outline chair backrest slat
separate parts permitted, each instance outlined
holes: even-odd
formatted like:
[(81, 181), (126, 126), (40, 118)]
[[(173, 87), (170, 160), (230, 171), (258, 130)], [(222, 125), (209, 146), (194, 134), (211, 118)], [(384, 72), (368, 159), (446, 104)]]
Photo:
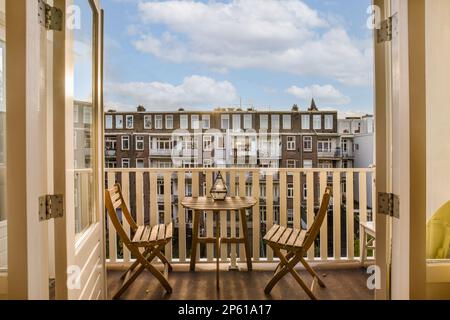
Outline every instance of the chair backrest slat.
[(120, 185), (116, 184), (110, 189), (105, 191), (105, 204), (107, 211), (109, 217), (120, 238), (127, 247), (131, 244), (131, 240), (127, 233), (126, 233), (117, 213), (117, 209), (120, 208), (121, 209), (122, 217), (126, 219), (132, 231), (135, 232), (137, 231), (138, 227), (136, 223), (132, 217), (128, 208), (124, 200)]
[(327, 187), (323, 196), (318, 214), (317, 214), (313, 223), (309, 230), (308, 230), (303, 243), (303, 249), (306, 251), (313, 245), (320, 232), (321, 227), (324, 221), (327, 216), (330, 200), (332, 193), (331, 187)]

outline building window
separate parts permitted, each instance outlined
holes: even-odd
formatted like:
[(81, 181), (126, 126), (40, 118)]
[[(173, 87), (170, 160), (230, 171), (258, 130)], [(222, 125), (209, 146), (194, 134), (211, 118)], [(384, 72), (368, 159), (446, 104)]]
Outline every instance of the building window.
[(283, 130), (291, 130), (292, 126), (291, 117), (291, 115), (283, 115)]
[(166, 129), (171, 130), (169, 129), (173, 129), (173, 115), (166, 115)]
[(260, 115), (260, 129), (267, 130), (269, 129), (268, 120), (268, 115)]
[(188, 116), (186, 115), (180, 115), (180, 129), (188, 130), (189, 127), (188, 122)]
[(293, 209), (288, 209), (287, 213), (288, 217), (287, 216), (288, 220), (288, 223), (293, 223)]
[(200, 129), (200, 124), (199, 115), (191, 115), (191, 127), (193, 130), (197, 130)]
[(127, 115), (126, 118), (126, 129), (133, 129), (134, 127), (134, 116), (132, 115)]
[(83, 123), (86, 124), (92, 124), (92, 108), (90, 107), (85, 106), (83, 109)]
[(251, 114), (248, 114), (244, 115), (244, 129), (252, 129), (253, 126), (252, 121), (253, 116)]
[(312, 142), (313, 138), (309, 136), (305, 136), (304, 138), (303, 136), (303, 148), (305, 152), (312, 152)]
[(144, 149), (144, 137), (142, 136), (136, 136), (136, 146), (135, 146), (137, 151), (143, 151)]
[(203, 115), (202, 118), (202, 128), (206, 130), (210, 129), (210, 115)]
[(295, 198), (294, 197), (294, 184), (290, 183), (287, 186), (287, 197), (291, 199)]
[(260, 184), (260, 198), (261, 198), (265, 199), (266, 197), (266, 191), (267, 189), (265, 184)]
[(281, 129), (280, 128), (280, 116), (278, 115), (272, 115), (271, 118), (271, 127), (272, 131), (277, 130)]
[(105, 120), (105, 128), (108, 129), (113, 129), (113, 116), (111, 115), (106, 115)]
[(108, 150), (116, 150), (117, 138), (115, 137), (106, 137), (105, 140), (105, 149)]
[(122, 168), (130, 168), (130, 159), (126, 158), (122, 159)]
[(288, 136), (287, 139), (287, 150), (290, 151), (295, 151), (296, 149), (296, 137), (294, 136)]
[[(168, 150), (172, 149), (172, 142), (171, 138), (158, 138), (153, 141), (156, 142), (156, 149), (159, 150)], [(153, 147), (152, 149), (154, 149)]]
[(240, 130), (241, 128), (241, 116), (240, 114), (238, 115), (233, 115), (233, 130)]
[(163, 128), (163, 116), (161, 115), (155, 115), (155, 129), (158, 130), (162, 130)]
[(122, 136), (121, 140), (121, 144), (122, 150), (124, 150), (125, 151), (130, 149), (130, 137), (128, 136)]
[(145, 115), (144, 118), (144, 129), (152, 129), (152, 116), (150, 115)]
[(321, 115), (314, 115), (313, 118), (313, 129), (316, 130), (321, 130), (322, 128), (322, 119)]
[(324, 140), (319, 140), (318, 143), (318, 152), (331, 152), (332, 150), (332, 144), (331, 139), (328, 139)]
[(302, 130), (310, 130), (310, 115), (302, 115), (301, 118), (301, 123), (302, 121), (301, 126)]
[(303, 168), (308, 169), (314, 168), (313, 167), (313, 161), (311, 160), (304, 160), (303, 163)]
[(78, 106), (75, 106), (74, 109), (74, 115), (73, 113), (74, 120), (73, 118), (74, 122), (74, 123), (78, 123), (79, 121), (79, 110)]
[(146, 167), (144, 165), (144, 159), (136, 159), (136, 168), (142, 168)]
[(332, 130), (333, 128), (333, 115), (325, 115), (325, 130)]
[(342, 151), (345, 153), (349, 152), (348, 151), (348, 141), (347, 139), (343, 139), (342, 142)]
[(203, 139), (203, 150), (208, 152), (212, 151), (212, 136), (204, 136)]
[(115, 161), (105, 161), (105, 167), (108, 168), (117, 168), (117, 162)]
[(286, 163), (287, 168), (291, 169), (295, 169), (296, 167), (296, 162), (298, 161), (294, 160), (287, 160)]
[(123, 129), (123, 115), (117, 115), (115, 116), (116, 120), (116, 129)]
[(222, 130), (226, 130), (230, 129), (230, 120), (229, 115), (221, 115), (221, 128)]
[(303, 198), (306, 199), (307, 197), (308, 192), (307, 191), (307, 184), (305, 184), (307, 183), (303, 184)]

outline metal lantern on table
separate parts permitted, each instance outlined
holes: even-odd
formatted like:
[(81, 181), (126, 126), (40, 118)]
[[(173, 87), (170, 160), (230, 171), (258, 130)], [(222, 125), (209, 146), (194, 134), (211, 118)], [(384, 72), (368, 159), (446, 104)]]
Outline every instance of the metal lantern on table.
[(212, 189), (210, 190), (210, 194), (212, 198), (216, 201), (224, 201), (226, 198), (228, 194), (228, 189), (224, 180), (221, 173), (219, 172), (214, 182)]

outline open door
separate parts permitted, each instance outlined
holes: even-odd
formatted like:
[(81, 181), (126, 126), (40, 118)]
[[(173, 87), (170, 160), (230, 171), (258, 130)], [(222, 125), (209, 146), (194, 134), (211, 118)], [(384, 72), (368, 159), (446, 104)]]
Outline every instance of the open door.
[[(424, 225), (426, 209), (426, 125), (425, 76), (425, 1), (374, 0), (374, 4), (381, 8), (381, 21), (388, 22), (389, 28), (383, 30), (387, 23), (381, 23), (382, 30), (376, 34), (375, 41), (376, 122), (376, 160), (377, 164), (376, 187), (379, 193), (378, 200), (377, 231), (376, 237), (377, 245), (376, 263), (381, 272), (380, 286), (376, 293), (377, 299), (415, 299), (424, 297), (425, 286), (425, 238)], [(391, 206), (383, 207), (383, 203), (388, 204), (391, 201)]]
[(66, 30), (55, 35), (54, 67), (55, 65), (54, 92), (55, 105), (62, 107), (54, 109), (54, 161), (55, 193), (64, 195), (65, 203), (65, 216), (55, 221), (56, 299), (105, 299), (106, 295), (103, 214), (103, 179), (102, 138), (103, 126), (102, 87), (102, 13), (98, 0), (56, 0), (55, 5), (66, 14)]

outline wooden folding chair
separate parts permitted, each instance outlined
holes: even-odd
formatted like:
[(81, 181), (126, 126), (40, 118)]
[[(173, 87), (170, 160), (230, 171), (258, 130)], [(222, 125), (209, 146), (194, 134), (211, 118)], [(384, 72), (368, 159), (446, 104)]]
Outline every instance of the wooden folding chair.
[[(332, 189), (327, 187), (318, 213), (309, 231), (287, 228), (275, 224), (269, 231), (264, 238), (266, 242), (280, 260), (280, 262), (275, 271), (275, 274), (265, 288), (265, 293), (269, 295), (273, 288), (286, 274), (291, 273), (294, 278), (311, 299), (318, 300), (314, 293), (314, 288), (317, 281), (321, 287), (325, 287), (324, 283), (317, 274), (306, 261), (304, 257), (307, 252), (311, 247), (318, 236), (323, 222), (327, 215)], [(295, 266), (300, 262), (314, 279), (310, 288), (305, 284), (295, 269)], [(284, 255), (282, 250), (287, 251)]]
[[(121, 287), (113, 297), (113, 299), (119, 298), (144, 270), (148, 270), (161, 284), (170, 295), (172, 288), (168, 281), (168, 273), (172, 270), (172, 266), (162, 252), (166, 244), (171, 241), (173, 232), (173, 227), (172, 223), (166, 225), (162, 224), (154, 226), (138, 226), (132, 217), (123, 197), (120, 185), (116, 184), (113, 188), (105, 191), (105, 204), (109, 217), (122, 241), (124, 245), (136, 259), (135, 263), (120, 277), (123, 282)], [(126, 219), (134, 235), (132, 239), (127, 235), (119, 218), (117, 211), (118, 207), (121, 209), (122, 219)], [(164, 263), (164, 270), (162, 273), (151, 264), (155, 258), (159, 258)]]

